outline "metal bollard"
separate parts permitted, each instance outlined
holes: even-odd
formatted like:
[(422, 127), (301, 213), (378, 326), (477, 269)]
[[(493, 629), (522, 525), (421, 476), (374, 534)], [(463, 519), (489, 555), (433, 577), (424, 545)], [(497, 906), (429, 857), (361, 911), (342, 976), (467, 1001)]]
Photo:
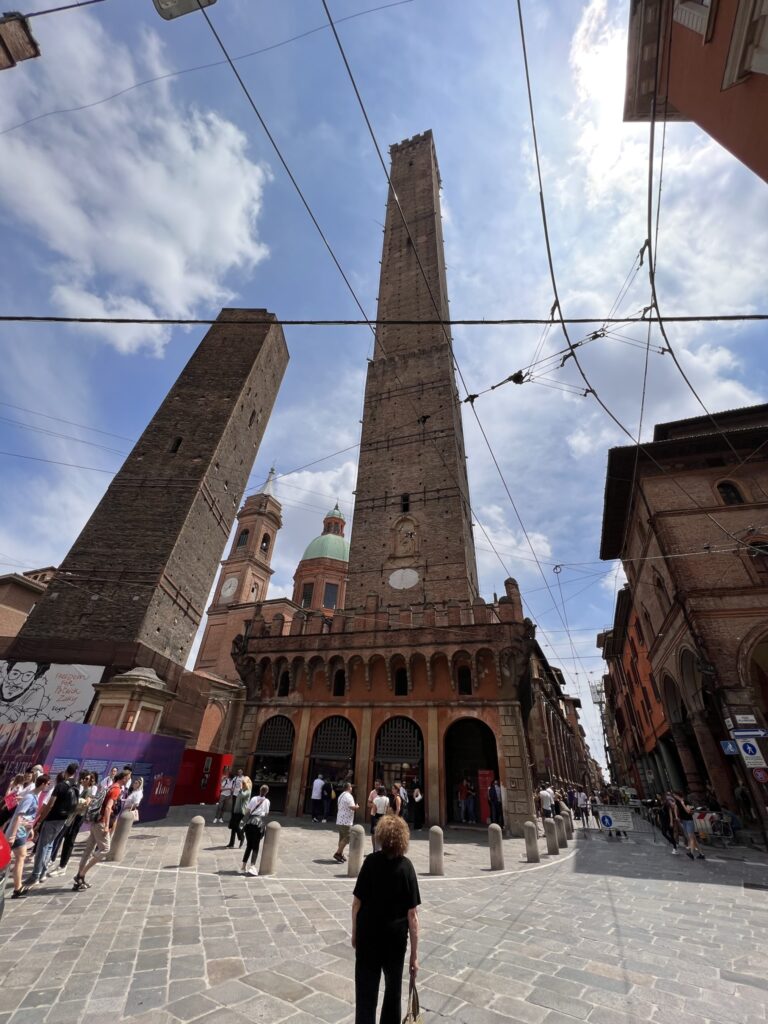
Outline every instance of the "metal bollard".
[(202, 816), (194, 816), (190, 822), (185, 839), (180, 861), (180, 867), (193, 867), (197, 866), (198, 855), (206, 822)]
[(544, 829), (547, 846), (547, 851), (548, 855), (559, 855), (559, 845), (557, 837), (555, 821), (550, 818), (544, 819)]
[(567, 808), (563, 808), (562, 813), (565, 825), (566, 839), (571, 840), (574, 836), (573, 818), (571, 810)]
[(358, 877), (363, 862), (365, 839), (365, 831), (363, 825), (357, 824), (352, 826), (350, 834), (349, 851), (347, 866), (347, 877)]
[(431, 826), (429, 836), (429, 875), (444, 875), (444, 851), (443, 830), (438, 826)]
[(540, 854), (538, 844), (538, 832), (536, 823), (532, 821), (526, 821), (523, 826), (527, 862), (532, 863), (538, 863), (540, 860)]
[(562, 815), (558, 814), (554, 818), (559, 849), (567, 849), (567, 842), (565, 824)]
[(488, 831), (490, 854), (490, 860), (491, 870), (504, 870), (504, 854), (503, 847), (502, 830), (499, 825), (494, 823), (488, 827)]
[(268, 875), (272, 875), (276, 874), (277, 855), (281, 830), (280, 823), (273, 821), (267, 824), (266, 829), (258, 872), (259, 876)]
[(118, 863), (122, 861), (134, 819), (134, 813), (128, 813), (119, 815), (112, 838), (109, 852), (106, 859), (111, 862)]

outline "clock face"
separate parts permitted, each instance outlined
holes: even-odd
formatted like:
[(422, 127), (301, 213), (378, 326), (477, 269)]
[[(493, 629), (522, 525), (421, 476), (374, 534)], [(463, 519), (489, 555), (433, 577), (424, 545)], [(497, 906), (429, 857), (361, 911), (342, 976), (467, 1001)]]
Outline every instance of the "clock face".
[(224, 583), (221, 589), (220, 597), (224, 601), (230, 601), (232, 598), (237, 588), (238, 582), (237, 577), (229, 577)]
[(393, 589), (404, 590), (414, 587), (419, 581), (419, 575), (417, 571), (410, 568), (396, 570), (389, 575), (389, 584)]

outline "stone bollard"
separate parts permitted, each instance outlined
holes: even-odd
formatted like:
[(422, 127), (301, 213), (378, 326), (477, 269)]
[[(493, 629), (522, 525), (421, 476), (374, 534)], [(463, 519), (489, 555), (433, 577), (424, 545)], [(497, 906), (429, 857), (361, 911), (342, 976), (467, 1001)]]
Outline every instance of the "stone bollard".
[(547, 853), (550, 855), (559, 855), (559, 845), (557, 837), (555, 821), (550, 818), (544, 819), (544, 829), (547, 846)]
[(197, 866), (198, 855), (206, 822), (202, 816), (195, 816), (191, 820), (189, 824), (182, 851), (180, 863), (180, 867), (193, 867)]
[(562, 813), (565, 825), (566, 839), (572, 840), (574, 836), (573, 816), (569, 808), (563, 808)]
[(119, 815), (112, 838), (109, 852), (106, 859), (111, 862), (118, 863), (122, 861), (125, 850), (130, 834), (134, 819), (134, 813), (128, 813)]
[(259, 876), (266, 875), (272, 875), (276, 874), (277, 855), (281, 830), (280, 824), (275, 821), (267, 823), (258, 872)]
[(540, 854), (538, 844), (538, 832), (536, 823), (532, 821), (526, 821), (523, 826), (527, 862), (532, 863), (538, 863), (540, 860)]
[(558, 845), (560, 849), (567, 849), (567, 842), (565, 824), (563, 817), (559, 814), (554, 816)]
[(429, 836), (429, 871), (430, 875), (444, 875), (444, 854), (443, 831), (440, 826), (431, 826)]
[(502, 833), (501, 827), (497, 824), (491, 824), (488, 828), (491, 870), (504, 870), (504, 857)]
[(365, 838), (365, 831), (363, 825), (357, 824), (352, 826), (350, 834), (349, 851), (347, 865), (347, 873), (348, 877), (358, 877), (363, 861)]

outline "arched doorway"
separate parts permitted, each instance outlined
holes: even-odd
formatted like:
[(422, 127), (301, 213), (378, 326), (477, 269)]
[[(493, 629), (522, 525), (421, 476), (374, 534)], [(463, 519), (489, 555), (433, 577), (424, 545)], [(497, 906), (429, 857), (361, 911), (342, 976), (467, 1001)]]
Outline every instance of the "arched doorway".
[(264, 784), (269, 786), (270, 809), (279, 813), (285, 811), (287, 789), (295, 732), (293, 724), (289, 718), (283, 715), (274, 715), (265, 722), (260, 731), (252, 762), (251, 775), (254, 787), (254, 794), (258, 793), (259, 787)]
[(768, 635), (761, 639), (752, 652), (749, 669), (750, 678), (756, 698), (764, 714), (768, 716)]
[(411, 719), (403, 716), (396, 716), (386, 720), (382, 725), (376, 737), (374, 759), (374, 775), (383, 781), (388, 790), (394, 782), (399, 781), (411, 792), (415, 784), (419, 783), (421, 790), (425, 793), (425, 780), (423, 774), (423, 754), (424, 748), (422, 732), (418, 724)]
[[(315, 730), (311, 746), (309, 772), (305, 797), (305, 813), (311, 813), (311, 793), (312, 783), (318, 773), (322, 773), (324, 778), (339, 784), (347, 781), (354, 782), (354, 768), (356, 748), (356, 734), (352, 723), (347, 719), (339, 715), (332, 715), (322, 720)], [(335, 806), (332, 812), (335, 815)]]
[(498, 778), (498, 757), (495, 735), (488, 725), (478, 719), (464, 718), (453, 723), (446, 731), (444, 742), (445, 759), (446, 815), (448, 822), (460, 823), (462, 819), (459, 804), (459, 788), (467, 783), (474, 794), (474, 810), (469, 811), (470, 820), (484, 825), (490, 817), (487, 795), (487, 791), (494, 778)]

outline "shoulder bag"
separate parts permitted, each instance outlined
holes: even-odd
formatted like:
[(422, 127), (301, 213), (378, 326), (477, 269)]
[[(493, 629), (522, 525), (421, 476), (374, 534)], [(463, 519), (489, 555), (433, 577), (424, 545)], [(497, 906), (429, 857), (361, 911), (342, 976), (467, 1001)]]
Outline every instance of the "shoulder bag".
[(243, 822), (243, 827), (245, 828), (253, 826), (257, 827), (263, 837), (266, 827), (266, 815), (258, 815), (255, 813), (258, 808), (262, 806), (265, 798), (262, 797), (256, 808), (252, 811), (247, 813)]

